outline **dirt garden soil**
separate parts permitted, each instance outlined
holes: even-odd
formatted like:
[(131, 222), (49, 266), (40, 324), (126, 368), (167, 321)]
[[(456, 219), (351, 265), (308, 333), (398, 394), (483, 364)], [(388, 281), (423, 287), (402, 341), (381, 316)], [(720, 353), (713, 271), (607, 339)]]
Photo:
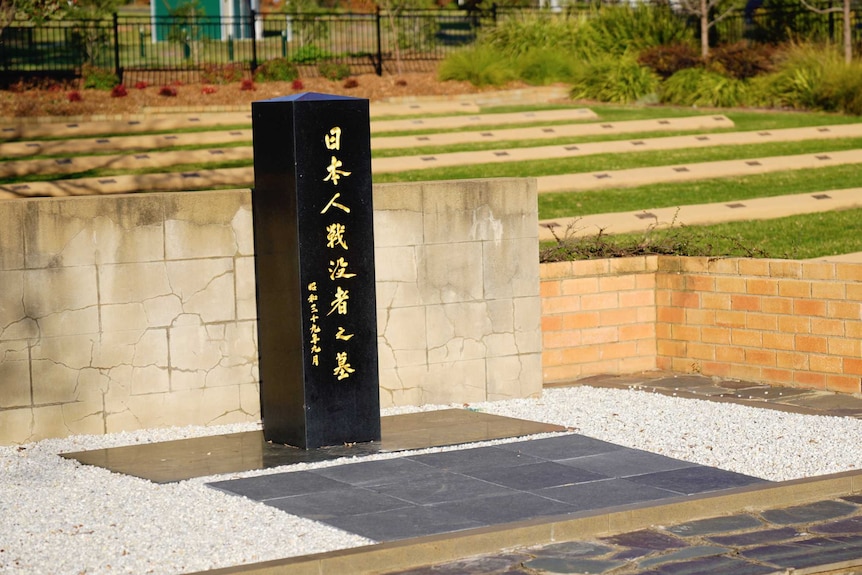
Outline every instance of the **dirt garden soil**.
[[(252, 87), (238, 83), (218, 85), (183, 84), (166, 87), (155, 85), (141, 88), (127, 87), (127, 96), (115, 97), (110, 91), (55, 86), (49, 89), (21, 88), (0, 91), (0, 117), (13, 118), (47, 116), (125, 115), (205, 107), (239, 107), (249, 105), (252, 101), (304, 92), (317, 92), (366, 98), (372, 101), (400, 100), (423, 96), (444, 96), (476, 93), (498, 88), (478, 88), (467, 82), (439, 81), (434, 72), (376, 76), (372, 74), (355, 76), (341, 81), (332, 81), (321, 78), (302, 79), (299, 83), (284, 82), (254, 83)], [(504, 87), (508, 89), (522, 87), (519, 83)], [(172, 91), (176, 95), (163, 95)]]

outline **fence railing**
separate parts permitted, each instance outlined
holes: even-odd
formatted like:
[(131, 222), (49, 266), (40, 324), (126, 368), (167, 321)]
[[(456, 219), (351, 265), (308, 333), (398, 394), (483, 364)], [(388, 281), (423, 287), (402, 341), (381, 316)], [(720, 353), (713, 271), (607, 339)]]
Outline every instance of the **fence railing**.
[(47, 22), (37, 27), (21, 23), (7, 27), (0, 37), (0, 74), (7, 76), (77, 76), (85, 66), (111, 70), (126, 82), (137, 80), (166, 82), (172, 79), (193, 80), (203, 77), (235, 74), (238, 70), (249, 76), (261, 63), (277, 58), (285, 58), (300, 67), (305, 75), (316, 75), (321, 63), (346, 63), (353, 73), (427, 69), (431, 63), (441, 60), (452, 50), (475, 40), (480, 18), (462, 11), (415, 11), (392, 13), (378, 11), (373, 13), (252, 13), (242, 17), (205, 16), (187, 17), (114, 16), (105, 20)]
[[(353, 74), (427, 70), (453, 50), (474, 41), (481, 28), (524, 12), (494, 9), (484, 12), (442, 10), (362, 13), (251, 13), (241, 17), (207, 16), (188, 17), (117, 16), (102, 20), (50, 21), (37, 26), (24, 22), (13, 23), (0, 34), (0, 82), (8, 83), (24, 76), (77, 77), (87, 65), (111, 71), (127, 84), (140, 80), (150, 83), (173, 81), (215, 81), (251, 75), (261, 63), (281, 57), (297, 65), (304, 77), (318, 75), (323, 63), (346, 64)], [(746, 38), (768, 42), (782, 41), (790, 36), (841, 43), (842, 17), (840, 13), (819, 14), (799, 6), (786, 6), (779, 9), (748, 9), (724, 20), (712, 29), (712, 43), (734, 42)], [(853, 10), (853, 42), (860, 44), (860, 12)], [(568, 5), (567, 10), (595, 11), (596, 5), (587, 1)], [(823, 6), (836, 5), (842, 0), (823, 0)], [(698, 23), (680, 12), (680, 18), (688, 18), (696, 30)]]

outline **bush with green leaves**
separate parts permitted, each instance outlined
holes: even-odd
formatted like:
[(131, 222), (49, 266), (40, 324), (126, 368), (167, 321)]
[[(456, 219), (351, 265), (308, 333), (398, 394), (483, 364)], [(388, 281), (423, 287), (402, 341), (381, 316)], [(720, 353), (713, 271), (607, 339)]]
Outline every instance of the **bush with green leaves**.
[(350, 75), (350, 68), (348, 64), (335, 62), (323, 62), (318, 67), (318, 71), (323, 78), (335, 81), (342, 81)]
[(298, 64), (308, 64), (317, 62), (328, 58), (332, 55), (327, 51), (315, 45), (304, 45), (291, 54), (290, 60)]
[(659, 85), (659, 78), (652, 70), (639, 65), (633, 56), (615, 57), (609, 56), (586, 63), (577, 70), (571, 93), (572, 99), (587, 99), (620, 104), (632, 103), (653, 97)]
[(777, 65), (774, 73), (754, 78), (752, 82), (752, 91), (756, 103), (763, 106), (826, 111), (862, 115), (862, 63), (856, 61), (846, 64), (841, 54), (831, 46), (809, 45), (795, 45), (786, 52)]
[(285, 58), (277, 58), (265, 62), (257, 68), (254, 75), (254, 79), (259, 82), (287, 82), (296, 80), (299, 76), (299, 72), (295, 63)]
[(546, 85), (559, 82), (570, 82), (575, 75), (579, 62), (564, 52), (547, 48), (542, 48), (529, 51), (515, 58), (515, 64), (518, 78), (532, 85)]
[(662, 103), (684, 106), (717, 107), (736, 107), (748, 104), (747, 86), (744, 81), (729, 77), (714, 71), (702, 68), (689, 68), (678, 72), (663, 82), (659, 92), (659, 98)]
[(596, 54), (619, 55), (632, 51), (637, 53), (653, 46), (694, 43), (693, 29), (666, 4), (641, 4), (634, 6), (627, 4), (601, 6), (588, 21), (589, 24), (584, 31)]
[(110, 90), (119, 84), (119, 79), (113, 71), (88, 65), (83, 65), (82, 70), (83, 86), (85, 89)]
[(479, 43), (494, 49), (497, 53), (508, 56), (520, 56), (534, 50), (551, 49), (577, 56), (583, 54), (585, 49), (581, 41), (584, 37), (583, 30), (589, 25), (585, 16), (572, 16), (547, 12), (516, 12), (502, 15), (495, 26), (483, 33)]
[(662, 79), (666, 79), (681, 70), (702, 65), (699, 51), (692, 43), (675, 43), (645, 48), (638, 56), (638, 63), (651, 69)]
[(513, 63), (497, 50), (487, 45), (476, 45), (451, 53), (446, 59), (442, 61), (438, 68), (438, 78), (442, 81), (451, 80), (466, 81), (478, 86), (500, 86), (516, 78)]

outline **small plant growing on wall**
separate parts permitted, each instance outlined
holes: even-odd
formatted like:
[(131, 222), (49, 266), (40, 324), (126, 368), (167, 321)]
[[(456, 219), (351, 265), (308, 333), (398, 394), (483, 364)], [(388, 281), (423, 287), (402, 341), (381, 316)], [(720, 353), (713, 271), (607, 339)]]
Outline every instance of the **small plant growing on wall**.
[(116, 98), (119, 97), (125, 97), (129, 94), (126, 88), (123, 84), (120, 84), (116, 86), (111, 90), (111, 96)]

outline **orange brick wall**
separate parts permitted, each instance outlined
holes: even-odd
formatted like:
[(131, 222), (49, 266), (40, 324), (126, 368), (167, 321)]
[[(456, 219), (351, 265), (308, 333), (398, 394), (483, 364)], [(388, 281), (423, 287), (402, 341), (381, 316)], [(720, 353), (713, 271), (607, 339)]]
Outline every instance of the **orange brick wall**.
[(543, 340), (543, 373), (545, 382), (563, 381), (598, 373), (627, 373), (656, 369), (656, 332), (655, 275), (657, 261), (655, 257), (634, 258), (553, 263), (541, 265), (542, 324)]
[(687, 373), (694, 372), (773, 384), (859, 393), (862, 379), (862, 264), (803, 262), (783, 260), (684, 258), (661, 256), (542, 265), (543, 336), (544, 342), (543, 362), (545, 382), (559, 381), (596, 373), (626, 373), (655, 368)]

